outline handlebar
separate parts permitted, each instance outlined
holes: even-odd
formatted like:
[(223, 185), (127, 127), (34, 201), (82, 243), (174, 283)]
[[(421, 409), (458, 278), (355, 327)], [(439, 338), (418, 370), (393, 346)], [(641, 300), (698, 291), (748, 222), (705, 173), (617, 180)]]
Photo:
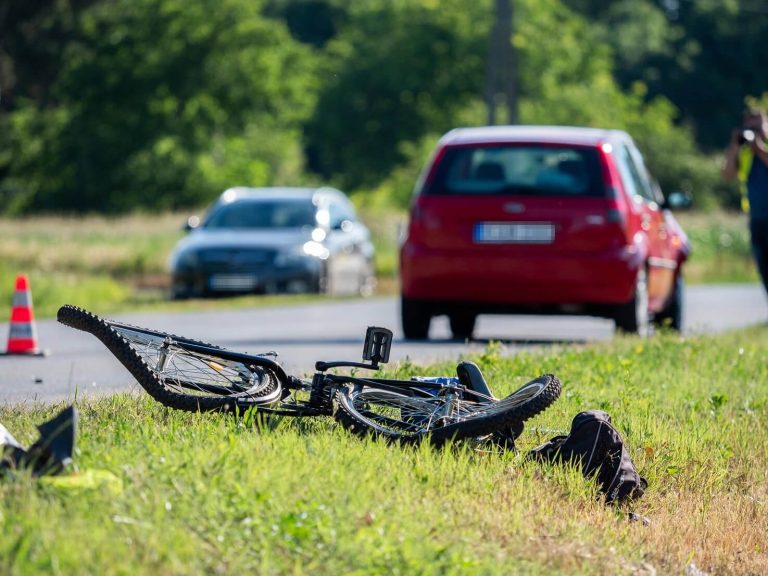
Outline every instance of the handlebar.
[(344, 367), (350, 367), (377, 370), (381, 367), (376, 364), (366, 364), (357, 362), (341, 361), (333, 361), (329, 362), (323, 361), (317, 361), (315, 364), (316, 371), (320, 372), (324, 372), (331, 368)]

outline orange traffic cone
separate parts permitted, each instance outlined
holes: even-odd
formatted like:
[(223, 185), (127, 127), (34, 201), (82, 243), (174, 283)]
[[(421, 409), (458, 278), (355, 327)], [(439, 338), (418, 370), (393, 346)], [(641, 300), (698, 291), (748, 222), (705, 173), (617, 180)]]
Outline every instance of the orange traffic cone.
[(39, 349), (37, 341), (36, 329), (32, 307), (32, 298), (27, 275), (19, 275), (16, 280), (15, 291), (13, 297), (9, 336), (6, 352), (0, 355), (46, 356), (47, 352)]

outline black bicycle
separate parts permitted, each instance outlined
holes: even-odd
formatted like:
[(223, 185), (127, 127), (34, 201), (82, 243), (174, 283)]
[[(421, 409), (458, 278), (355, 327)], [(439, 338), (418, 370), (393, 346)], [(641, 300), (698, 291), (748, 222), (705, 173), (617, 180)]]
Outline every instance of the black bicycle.
[(228, 411), (241, 414), (250, 409), (263, 413), (290, 416), (333, 416), (343, 426), (358, 435), (372, 434), (400, 442), (413, 443), (426, 439), (437, 445), (449, 440), (483, 437), (510, 430), (520, 430), (524, 421), (543, 411), (558, 398), (562, 386), (554, 375), (541, 375), (501, 400), (493, 396), (479, 368), (472, 362), (459, 362), (456, 377), (416, 378), (409, 380), (362, 377), (356, 375), (330, 373), (332, 369), (345, 368), (375, 370), (388, 361), (393, 333), (386, 328), (369, 327), (364, 341), (363, 362), (317, 361), (314, 374), (309, 380), (288, 375), (277, 361), (276, 353), (254, 354), (237, 353), (203, 342), (105, 319), (78, 307), (66, 305), (58, 310), (58, 320), (65, 325), (91, 333), (99, 339), (154, 399), (171, 408), (195, 412)]

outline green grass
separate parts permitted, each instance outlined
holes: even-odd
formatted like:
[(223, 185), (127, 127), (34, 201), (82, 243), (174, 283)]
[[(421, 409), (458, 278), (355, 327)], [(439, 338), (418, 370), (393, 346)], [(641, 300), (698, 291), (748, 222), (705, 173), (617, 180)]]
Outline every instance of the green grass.
[[(81, 422), (77, 460), (81, 473), (103, 468), (121, 479), (124, 490), (62, 490), (21, 476), (0, 482), (0, 573), (154, 574), (235, 573), (278, 574), (646, 574), (683, 574), (690, 563), (711, 574), (763, 574), (768, 572), (768, 363), (768, 327), (718, 336), (686, 338), (667, 333), (645, 341), (629, 338), (587, 347), (558, 347), (509, 357), (497, 343), (475, 358), (497, 390), (506, 394), (532, 376), (549, 371), (559, 375), (564, 384), (563, 396), (544, 414), (529, 422), (519, 443), (522, 453), (567, 427), (580, 409), (603, 408), (612, 415), (650, 489), (632, 508), (650, 520), (650, 526), (627, 522), (626, 511), (603, 506), (593, 486), (572, 469), (533, 465), (521, 456), (484, 454), (460, 447), (438, 451), (426, 447), (402, 448), (353, 437), (327, 419), (282, 419), (261, 427), (223, 416), (185, 414), (164, 409), (142, 394), (79, 401)], [(34, 425), (55, 412), (55, 406), (0, 407), (0, 420), (26, 444), (36, 437)], [(454, 362), (420, 368), (407, 362), (391, 368), (392, 375), (449, 373)]]
[[(37, 317), (52, 317), (62, 303), (73, 303), (104, 313), (145, 308), (156, 309), (217, 308), (238, 306), (245, 307), (304, 301), (305, 297), (262, 298), (252, 297), (175, 303), (167, 300), (169, 279), (165, 264), (173, 246), (183, 235), (181, 227), (186, 215), (178, 214), (136, 215), (110, 218), (92, 216), (83, 218), (41, 217), (16, 220), (0, 219), (0, 322), (8, 319), (15, 277), (20, 274), (29, 275)], [(737, 214), (682, 213), (679, 217), (693, 244), (693, 254), (685, 269), (688, 283), (757, 281), (757, 277), (751, 257), (745, 216)], [(408, 221), (405, 212), (379, 206), (360, 210), (361, 215), (371, 229), (376, 250), (376, 267), (380, 294), (395, 294), (398, 290), (398, 235)]]

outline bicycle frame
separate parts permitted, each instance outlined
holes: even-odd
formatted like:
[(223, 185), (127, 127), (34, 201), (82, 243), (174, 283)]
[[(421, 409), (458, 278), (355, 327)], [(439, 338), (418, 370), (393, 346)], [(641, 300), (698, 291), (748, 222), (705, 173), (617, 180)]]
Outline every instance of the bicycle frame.
[[(256, 410), (263, 413), (286, 416), (315, 416), (324, 415), (329, 416), (333, 414), (333, 398), (337, 389), (343, 386), (369, 386), (381, 390), (418, 397), (428, 398), (434, 395), (448, 397), (450, 401), (446, 403), (439, 417), (447, 416), (454, 410), (466, 390), (465, 386), (438, 383), (369, 377), (364, 378), (347, 375), (328, 374), (320, 371), (315, 373), (310, 381), (288, 376), (288, 383), (283, 389), (290, 391), (288, 396), (284, 396), (283, 401), (276, 405), (259, 405)], [(295, 404), (286, 401), (291, 392), (298, 390), (309, 391), (309, 401), (297, 400)], [(239, 355), (234, 360), (243, 361), (250, 355)], [(348, 366), (347, 362), (332, 363), (337, 367)], [(435, 390), (433, 395), (424, 389)], [(466, 400), (473, 403), (477, 402)]]
[[(162, 349), (173, 344), (189, 351), (204, 354), (214, 353), (224, 359), (242, 363), (250, 368), (258, 367), (271, 371), (278, 379), (283, 389), (289, 391), (288, 395), (284, 394), (281, 403), (274, 405), (259, 405), (257, 411), (265, 413), (287, 416), (332, 415), (334, 391), (343, 385), (364, 386), (373, 386), (379, 389), (414, 396), (444, 395), (449, 398), (443, 409), (446, 413), (438, 416), (446, 416), (455, 409), (460, 397), (466, 390), (464, 386), (434, 382), (376, 378), (362, 378), (349, 375), (326, 374), (327, 370), (334, 368), (360, 368), (374, 370), (380, 369), (380, 364), (388, 360), (392, 334), (387, 328), (369, 327), (366, 334), (363, 356), (370, 364), (347, 361), (316, 361), (316, 372), (310, 382), (288, 375), (278, 362), (264, 355), (255, 355), (240, 353), (168, 337), (165, 344), (161, 346), (159, 358), (155, 370), (162, 372), (167, 358)], [(294, 404), (283, 401), (295, 390), (310, 391), (309, 401), (298, 401)], [(134, 327), (115, 322), (114, 325), (129, 330)], [(218, 392), (215, 386), (209, 386), (211, 392)], [(432, 394), (424, 390), (434, 390)]]

